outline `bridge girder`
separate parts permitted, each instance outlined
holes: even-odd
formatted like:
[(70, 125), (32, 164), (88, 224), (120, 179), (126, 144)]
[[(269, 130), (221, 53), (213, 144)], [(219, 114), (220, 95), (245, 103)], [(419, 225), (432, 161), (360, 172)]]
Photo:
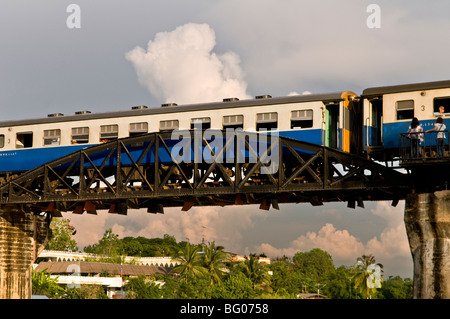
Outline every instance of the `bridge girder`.
[[(61, 211), (96, 213), (98, 209), (107, 209), (112, 213), (126, 214), (128, 208), (135, 209), (146, 208), (153, 213), (163, 213), (163, 207), (181, 207), (186, 210), (193, 206), (259, 204), (262, 209), (277, 208), (279, 203), (291, 203), (308, 202), (315, 206), (328, 202), (346, 201), (353, 209), (356, 201), (361, 207), (366, 200), (401, 200), (410, 192), (408, 175), (367, 159), (329, 148), (283, 137), (244, 132), (229, 136), (226, 131), (216, 131), (226, 137), (221, 148), (217, 148), (214, 139), (209, 139), (196, 130), (184, 131), (184, 136), (190, 136), (192, 153), (201, 146), (201, 160), (180, 161), (181, 154), (174, 154), (174, 142), (171, 133), (153, 133), (112, 141), (83, 149), (26, 172), (0, 186), (0, 205), (21, 205), (24, 209), (39, 212), (47, 212), (59, 217)], [(225, 157), (229, 149), (236, 154), (243, 152), (246, 156)], [(275, 164), (277, 169), (264, 174)], [(254, 144), (255, 140), (268, 141), (261, 144)], [(243, 149), (237, 151), (237, 144)]]

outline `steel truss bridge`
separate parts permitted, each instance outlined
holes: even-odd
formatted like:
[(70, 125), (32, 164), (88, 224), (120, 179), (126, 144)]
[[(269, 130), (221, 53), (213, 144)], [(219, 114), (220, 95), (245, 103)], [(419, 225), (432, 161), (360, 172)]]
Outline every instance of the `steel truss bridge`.
[[(107, 210), (111, 213), (126, 214), (128, 209), (147, 208), (148, 213), (164, 213), (164, 207), (181, 207), (184, 212), (195, 206), (259, 204), (261, 209), (278, 208), (280, 203), (297, 203), (308, 202), (315, 206), (328, 202), (347, 202), (349, 207), (364, 206), (364, 201), (393, 200), (393, 205), (411, 192), (410, 175), (367, 159), (325, 147), (283, 137), (269, 140), (265, 149), (256, 148), (251, 139), (262, 138), (262, 133), (245, 133), (243, 137), (236, 134), (224, 140), (222, 150), (215, 147), (212, 140), (201, 136), (200, 140), (202, 152), (210, 156), (199, 161), (179, 161), (174, 157), (171, 133), (152, 133), (112, 141), (83, 149), (16, 176), (9, 176), (0, 186), (0, 207), (14, 206), (38, 214), (46, 213), (59, 218), (62, 212), (85, 213), (96, 214), (96, 210)], [(264, 175), (261, 170), (270, 166), (266, 159), (277, 153), (278, 170)], [(224, 158), (228, 150), (235, 150), (239, 141), (245, 154), (244, 161), (238, 156)], [(198, 130), (185, 131), (193, 139), (198, 138)], [(219, 131), (224, 137), (227, 132)]]

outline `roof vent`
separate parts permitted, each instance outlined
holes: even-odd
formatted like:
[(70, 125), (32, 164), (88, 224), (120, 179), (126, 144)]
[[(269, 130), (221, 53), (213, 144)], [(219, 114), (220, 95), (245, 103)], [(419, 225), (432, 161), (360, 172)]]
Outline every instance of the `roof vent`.
[(270, 95), (258, 95), (260, 96), (256, 96), (255, 99), (265, 99), (272, 98), (272, 96)]
[(89, 114), (92, 112), (90, 111), (87, 110), (83, 111), (79, 111), (75, 112), (75, 115), (80, 115)]
[(239, 101), (239, 98), (235, 97), (231, 97), (233, 98), (225, 98), (224, 97), (223, 102), (228, 102)]
[(141, 106), (134, 106), (130, 109), (134, 110), (147, 109), (148, 107), (144, 105), (139, 105)]
[(52, 114), (48, 114), (48, 117), (57, 117), (64, 116), (64, 114), (60, 113), (54, 113)]
[(164, 107), (177, 106), (177, 103), (165, 103), (160, 105), (162, 106), (160, 107)]

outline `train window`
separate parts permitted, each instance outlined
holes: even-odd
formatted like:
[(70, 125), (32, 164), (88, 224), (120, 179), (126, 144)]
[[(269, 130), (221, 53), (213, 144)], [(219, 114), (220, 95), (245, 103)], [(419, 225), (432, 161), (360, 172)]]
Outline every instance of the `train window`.
[(4, 147), (5, 137), (4, 135), (0, 135), (0, 148), (3, 148)]
[(291, 129), (297, 129), (301, 128), (301, 129), (305, 128), (309, 128), (313, 127), (313, 110), (309, 109), (311, 110), (300, 110), (292, 111), (291, 114)]
[(129, 136), (135, 136), (148, 133), (148, 123), (146, 122), (143, 122), (139, 123), (131, 123), (130, 125)]
[(78, 127), (76, 128), (72, 128), (71, 143), (74, 144), (85, 144), (89, 142), (89, 127)]
[(269, 113), (259, 113), (257, 114), (256, 125), (256, 131), (276, 129), (278, 128), (278, 114), (275, 112), (271, 112)]
[(61, 137), (61, 130), (59, 129), (54, 129), (50, 130), (44, 130), (44, 146), (59, 145), (60, 145)]
[(31, 132), (20, 132), (22, 133), (17, 133), (16, 138), (16, 148), (29, 148), (33, 146), (33, 133)]
[(179, 121), (177, 120), (166, 120), (164, 121), (160, 121), (160, 131), (169, 131), (174, 130), (179, 128)]
[(433, 108), (435, 116), (445, 116), (449, 114), (450, 112), (450, 97), (441, 97), (439, 98), (435, 98), (433, 102)]
[(113, 140), (118, 138), (118, 125), (104, 125), (100, 127), (100, 142), (106, 142), (110, 140)]
[(229, 128), (234, 129), (239, 129), (237, 128), (243, 129), (243, 125), (244, 121), (243, 115), (233, 115), (231, 116), (224, 116), (223, 119), (223, 128), (225, 129)]
[(405, 100), (401, 101), (397, 101), (396, 104), (397, 116), (397, 120), (412, 119), (414, 116), (414, 100)]
[(198, 128), (203, 130), (210, 129), (211, 127), (211, 118), (207, 117), (203, 117), (205, 118), (195, 118), (191, 119), (191, 129)]

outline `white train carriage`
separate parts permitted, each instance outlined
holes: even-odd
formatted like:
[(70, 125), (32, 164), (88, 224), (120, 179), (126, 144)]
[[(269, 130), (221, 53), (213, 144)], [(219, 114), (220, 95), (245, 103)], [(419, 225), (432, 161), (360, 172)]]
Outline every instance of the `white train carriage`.
[[(399, 156), (399, 143), (401, 139), (401, 134), (407, 132), (413, 118), (417, 117), (425, 132), (426, 131), (433, 128), (437, 118), (442, 117), (447, 128), (450, 128), (450, 81), (437, 81), (431, 82), (413, 84), (377, 87), (365, 89), (362, 94), (361, 99), (363, 101), (364, 117), (364, 149), (372, 157), (376, 159), (387, 160), (394, 159)], [(425, 141), (428, 146), (432, 146), (434, 142), (435, 138), (430, 134)], [(448, 135), (447, 137), (446, 145), (448, 145)]]
[(134, 107), (130, 110), (104, 113), (92, 113), (88, 111), (75, 112), (75, 115), (51, 114), (46, 118), (0, 122), (0, 173), (25, 171), (80, 149), (106, 141), (141, 134), (178, 129), (192, 129), (196, 123), (201, 123), (203, 129), (215, 129), (240, 128), (246, 131), (274, 130), (283, 136), (339, 149), (348, 152), (356, 150), (361, 139), (356, 135), (361, 131), (353, 128), (361, 122), (358, 100), (354, 92), (339, 92), (316, 95), (303, 95), (273, 98), (267, 95), (259, 96), (254, 99), (240, 101), (235, 98), (225, 99), (221, 102), (186, 105), (164, 104), (160, 107), (149, 108), (145, 106)]

